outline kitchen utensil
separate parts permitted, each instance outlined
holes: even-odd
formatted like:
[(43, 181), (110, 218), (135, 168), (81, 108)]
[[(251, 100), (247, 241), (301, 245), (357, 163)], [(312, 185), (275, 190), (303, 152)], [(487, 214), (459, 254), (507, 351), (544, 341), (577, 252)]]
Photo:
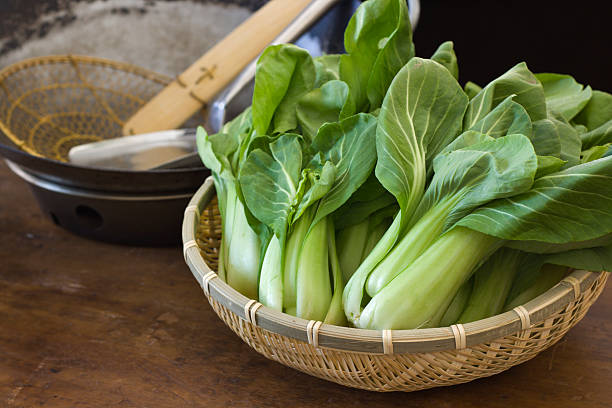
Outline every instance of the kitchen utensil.
[[(69, 150), (69, 162), (79, 165), (103, 168), (109, 168), (133, 170), (149, 170), (176, 161), (177, 157), (184, 156), (196, 150), (195, 129), (181, 129), (164, 131), (138, 135), (128, 136), (75, 146)], [(193, 165), (196, 163), (187, 163)]]
[[(66, 162), (70, 148), (86, 141), (100, 140), (107, 135), (120, 135), (122, 121), (126, 120), (171, 81), (169, 78), (135, 66), (99, 58), (72, 56), (52, 56), (26, 60), (10, 66), (0, 72), (0, 154), (33, 174), (48, 181), (70, 187), (106, 192), (127, 193), (154, 193), (195, 191), (209, 173), (202, 167), (189, 169), (154, 171), (128, 171), (112, 169), (97, 169), (90, 167), (73, 165)], [(193, 126), (199, 124), (201, 120), (195, 120)]]

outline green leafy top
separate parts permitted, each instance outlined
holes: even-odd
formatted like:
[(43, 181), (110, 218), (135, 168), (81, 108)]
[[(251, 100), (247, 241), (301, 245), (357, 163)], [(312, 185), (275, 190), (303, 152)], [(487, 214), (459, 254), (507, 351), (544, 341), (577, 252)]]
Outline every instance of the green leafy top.
[(574, 78), (568, 75), (548, 73), (540, 73), (535, 76), (542, 84), (544, 91), (546, 100), (547, 108), (560, 114), (564, 119), (568, 121), (575, 117), (587, 104), (591, 98), (592, 90), (588, 85), (585, 89), (581, 84), (576, 82)]
[(612, 179), (612, 157), (607, 157), (544, 176), (536, 180), (530, 191), (519, 195), (494, 201), (480, 208), (460, 221), (458, 224), (506, 240), (521, 240), (545, 242), (560, 244), (584, 241), (599, 238), (612, 232), (612, 190), (610, 186)]
[(313, 224), (322, 218), (332, 213), (348, 200), (351, 196), (367, 179), (373, 170), (376, 159), (375, 140), (377, 120), (374, 116), (362, 113), (353, 116), (339, 122), (326, 124), (322, 126), (312, 144), (312, 148), (320, 153), (313, 159), (313, 163), (321, 164), (325, 162), (332, 162), (337, 169), (335, 182), (330, 190), (320, 201)]
[(414, 56), (414, 47), (412, 43), (412, 33), (407, 6), (405, 0), (377, 0), (362, 3), (350, 20), (345, 32), (344, 41), (347, 54), (341, 56), (340, 63), (340, 78), (349, 85), (357, 112), (372, 111), (379, 107), (395, 74)]
[(240, 177), (241, 186), (247, 206), (256, 218), (271, 228), (277, 236), (282, 238), (286, 236), (288, 223), (293, 215), (295, 202), (298, 192), (298, 185), (300, 181), (302, 162), (302, 152), (298, 134), (284, 134), (269, 144), (269, 152), (261, 149), (255, 149), (250, 153), (241, 170)]
[(459, 134), (464, 113), (468, 103), (468, 99), (455, 79), (446, 68), (434, 61), (417, 58), (413, 58), (397, 75), (391, 84), (380, 111), (376, 142), (378, 157), (376, 168), (376, 174), (382, 185), (395, 196), (403, 213), (404, 225), (413, 213), (424, 192), (428, 167), (435, 156), (451, 141)]
[(492, 81), (475, 96), (470, 101), (464, 120), (464, 129), (469, 129), (509, 96), (515, 95), (514, 101), (522, 105), (529, 115), (532, 121), (536, 121), (547, 117), (546, 104), (544, 92), (542, 85), (538, 80), (528, 69), (526, 63), (522, 62), (515, 66), (498, 78)]
[(454, 203), (444, 223), (444, 230), (451, 228), (456, 222), (475, 208), (492, 200), (504, 197), (508, 197), (528, 191), (533, 183), (537, 167), (537, 158), (528, 137), (520, 134), (515, 134), (495, 139), (489, 139), (463, 148), (438, 155), (434, 161), (434, 176), (413, 218), (418, 219), (427, 211), (442, 201), (450, 199)]
[(532, 123), (526, 110), (519, 104), (512, 100), (516, 95), (510, 95), (472, 126), (469, 130), (479, 132), (491, 137), (495, 138), (509, 134), (522, 134), (528, 137), (532, 134)]
[(457, 59), (456, 55), (454, 51), (454, 45), (452, 41), (448, 41), (441, 44), (434, 53), (430, 59), (439, 63), (448, 69), (455, 79), (458, 79), (458, 75), (459, 73)]
[(257, 219), (271, 228), (281, 241), (281, 247), (290, 227), (310, 206), (316, 206), (316, 212), (312, 225), (338, 208), (363, 184), (372, 171), (376, 157), (374, 138), (375, 138), (376, 118), (368, 114), (357, 114), (337, 123), (330, 123), (322, 126), (310, 147), (315, 153), (312, 159), (306, 164), (300, 136), (295, 134), (285, 134), (275, 139), (268, 137), (269, 145), (252, 150), (242, 167), (239, 180), (248, 207)]
[(348, 85), (344, 82), (339, 80), (331, 80), (322, 85), (321, 87), (313, 90), (303, 96), (300, 100), (297, 107), (297, 115), (303, 134), (307, 140), (312, 141), (320, 128), (323, 124), (336, 122), (349, 116), (355, 113), (355, 108), (351, 99)]
[(305, 50), (293, 45), (281, 44), (266, 48), (259, 59), (257, 65), (253, 98), (253, 125), (258, 135), (262, 135), (285, 132), (297, 129), (296, 107), (301, 97), (314, 88), (316, 78), (315, 65), (309, 53)]

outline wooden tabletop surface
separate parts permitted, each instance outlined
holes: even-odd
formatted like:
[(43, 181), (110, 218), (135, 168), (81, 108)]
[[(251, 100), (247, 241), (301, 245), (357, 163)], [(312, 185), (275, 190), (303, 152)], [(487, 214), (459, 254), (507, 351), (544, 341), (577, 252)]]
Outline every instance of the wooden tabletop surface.
[(556, 407), (612, 407), (612, 288), (608, 287), (584, 319), (558, 343), (532, 360), (498, 375), (462, 385), (407, 394), (395, 393), (382, 394), (350, 389), (306, 375), (266, 359), (249, 348), (217, 318), (185, 264), (179, 248), (152, 249), (110, 245), (80, 238), (55, 226), (39, 209), (28, 187), (0, 161), (0, 407), (228, 407), (377, 407)]

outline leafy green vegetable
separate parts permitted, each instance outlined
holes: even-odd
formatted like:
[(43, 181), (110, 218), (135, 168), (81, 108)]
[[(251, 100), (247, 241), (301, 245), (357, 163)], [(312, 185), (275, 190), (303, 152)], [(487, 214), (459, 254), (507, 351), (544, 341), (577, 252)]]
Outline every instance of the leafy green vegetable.
[(470, 100), (474, 98), (482, 89), (483, 88), (473, 82), (469, 81), (465, 84), (464, 89), (464, 91)]
[(350, 198), (353, 193), (366, 181), (372, 170), (376, 161), (376, 153), (374, 141), (377, 125), (377, 120), (374, 116), (367, 114), (358, 114), (339, 122), (326, 124), (320, 128), (311, 146), (321, 154), (314, 159), (331, 161), (337, 167), (336, 181), (327, 195), (320, 200), (314, 222), (330, 214), (337, 209)]
[(568, 121), (575, 117), (587, 104), (591, 98), (592, 92), (590, 86), (584, 87), (575, 81), (575, 79), (568, 75), (548, 73), (542, 73), (535, 76), (542, 84), (546, 98), (547, 108), (562, 115), (563, 118)]
[(313, 60), (307, 51), (296, 46), (282, 44), (268, 47), (262, 54), (257, 63), (255, 86), (253, 97), (253, 125), (258, 135), (264, 135), (272, 133), (282, 133), (297, 128), (296, 108), (300, 98), (314, 88), (316, 77), (315, 68)]
[(509, 96), (470, 128), (470, 130), (475, 131), (494, 138), (500, 137), (509, 134), (522, 134), (529, 137), (532, 133), (532, 124), (526, 110), (519, 104), (511, 100), (516, 96)]
[(381, 195), (372, 195), (372, 200), (354, 200), (356, 193), (340, 208), (334, 214), (335, 224), (338, 229), (345, 229), (359, 224), (370, 219), (379, 211), (385, 212), (389, 216), (394, 216), (398, 211), (395, 200), (393, 196), (384, 191)]
[(279, 238), (283, 239), (286, 235), (286, 229), (294, 210), (293, 206), (298, 192), (298, 184), (300, 180), (302, 164), (302, 153), (299, 141), (299, 135), (291, 134), (284, 134), (269, 145), (269, 152), (258, 149), (251, 152), (241, 170), (240, 181), (247, 205), (256, 218), (270, 227)]
[[(343, 302), (349, 321), (360, 315), (363, 287), (370, 272), (390, 251), (413, 214), (424, 192), (427, 175), (427, 166), (436, 154), (458, 134), (461, 128), (461, 122), (467, 103), (467, 98), (449, 71), (434, 61), (413, 58), (395, 77), (384, 100), (378, 119), (379, 123), (376, 133), (376, 147), (378, 159), (376, 166), (376, 176), (384, 187), (395, 196), (400, 207), (400, 212), (393, 223), (355, 273), (345, 288)], [(431, 116), (444, 119), (436, 124), (428, 120)]]
[(448, 41), (441, 44), (431, 57), (431, 61), (432, 60), (439, 63), (448, 69), (455, 79), (458, 79), (458, 67), (457, 58), (453, 48), (453, 41)]
[(222, 221), (223, 236), (221, 245), (220, 268), (220, 275), (231, 285), (246, 296), (257, 297), (257, 292), (260, 261), (261, 242), (259, 236), (251, 227), (247, 219), (247, 213), (240, 198), (240, 190), (237, 181), (237, 176), (240, 165), (240, 148), (249, 138), (251, 126), (251, 110), (246, 110), (243, 114), (224, 126), (221, 132), (229, 132), (209, 136), (202, 127), (198, 128), (196, 139), (200, 155), (205, 165), (212, 170)]
[(538, 296), (555, 285), (566, 275), (569, 268), (597, 271), (607, 271), (612, 269), (612, 245), (583, 249), (576, 249), (554, 254), (537, 255), (529, 254), (525, 259), (511, 289), (504, 310), (509, 310)]
[(612, 192), (609, 187), (612, 180), (612, 157), (578, 165), (565, 170), (542, 177), (536, 180), (531, 190), (518, 196), (498, 200), (478, 209), (460, 221), (459, 224), (490, 235), (509, 240), (534, 241), (548, 242), (557, 244), (590, 240), (612, 233)]
[(446, 311), (440, 320), (439, 325), (443, 327), (449, 326), (456, 323), (461, 314), (465, 308), (472, 292), (474, 284), (474, 276), (467, 281), (467, 282), (462, 285), (457, 293), (453, 298), (451, 302)]
[[(278, 242), (271, 241), (262, 266), (260, 282), (260, 299), (268, 306), (293, 311), (300, 317), (323, 320), (329, 308), (332, 297), (329, 275), (329, 241), (333, 239), (329, 233), (327, 216), (339, 208), (365, 181), (372, 171), (376, 157), (374, 140), (377, 120), (373, 115), (359, 114), (336, 123), (328, 123), (320, 127), (310, 147), (317, 152), (309, 162), (305, 164), (300, 135), (286, 133), (275, 139), (267, 139), (270, 143), (262, 149), (253, 149), (241, 169), (240, 180), (246, 203), (255, 217), (273, 231)], [(313, 301), (313, 293), (317, 294), (317, 302)]]
[(350, 97), (348, 85), (342, 81), (336, 80), (331, 80), (320, 87), (311, 91), (302, 97), (299, 102), (297, 108), (297, 117), (304, 136), (309, 140), (313, 140), (320, 127), (326, 123), (336, 122), (349, 116), (355, 113), (355, 107), (351, 105), (353, 101)]
[(312, 225), (303, 242), (298, 262), (297, 280), (296, 315), (305, 319), (324, 321), (332, 301), (332, 289), (329, 274), (329, 259), (328, 255), (329, 245), (327, 218), (323, 218)]
[(473, 289), (467, 303), (466, 307), (457, 320), (458, 323), (466, 323), (486, 318), (500, 313), (503, 309), (507, 297), (513, 283), (515, 277), (521, 266), (524, 254), (507, 248), (502, 248), (489, 258), (474, 274), (474, 284)]
[[(536, 268), (526, 268), (517, 278), (514, 282), (506, 303), (503, 309), (505, 311), (510, 310), (531, 300), (545, 292), (557, 284), (567, 273), (568, 268), (561, 266), (549, 264), (542, 264), (540, 260), (536, 260)], [(529, 273), (524, 272), (529, 271)]]
[(538, 167), (535, 178), (539, 178), (552, 173), (559, 171), (563, 167), (564, 167), (567, 162), (556, 157), (552, 156), (538, 156)]
[(575, 129), (561, 117), (548, 116), (550, 117), (533, 123), (533, 131), (532, 142), (536, 151), (540, 155), (547, 155), (557, 157), (565, 161), (568, 167), (573, 166), (580, 163), (581, 148), (582, 144), (580, 137)]
[(398, 329), (432, 327), (437, 327), (454, 295), (467, 280), (478, 265), (499, 247), (499, 239), (460, 227), (456, 227), (444, 234), (429, 247), (421, 256), (371, 299), (367, 304), (356, 323), (358, 327), (373, 329)]
[(609, 144), (607, 143), (612, 143), (612, 119), (600, 126), (584, 134), (580, 135), (582, 142), (582, 148), (585, 149), (591, 148), (595, 146)]
[(530, 189), (537, 166), (537, 160), (529, 139), (522, 135), (511, 135), (497, 139), (489, 140), (472, 146), (439, 155), (434, 162), (435, 175), (417, 210), (414, 218), (418, 221), (371, 274), (367, 282), (367, 293), (373, 297), (404, 269), (408, 266), (445, 231), (452, 227), (456, 221), (477, 207), (497, 198), (512, 196)]
[(595, 146), (582, 152), (581, 157), (581, 163), (585, 163), (602, 158), (606, 155), (612, 145), (612, 142), (599, 146)]
[(471, 99), (464, 120), (464, 129), (469, 129), (509, 96), (515, 95), (514, 101), (523, 106), (533, 122), (547, 117), (545, 96), (543, 88), (541, 84), (537, 79), (528, 69), (525, 63), (519, 63), (501, 76), (490, 83)]
[[(435, 62), (414, 57), (397, 75), (390, 87), (379, 115), (379, 126), (377, 132), (377, 143), (378, 161), (376, 167), (376, 175), (384, 187), (396, 197), (402, 212), (402, 227), (406, 224), (416, 208), (424, 191), (428, 166), (439, 152), (458, 135), (461, 129), (461, 119), (468, 103), (467, 98), (456, 81), (445, 68)], [(430, 117), (440, 118), (440, 121), (429, 121)]]
[(198, 152), (213, 174), (222, 220), (222, 238), (219, 253), (219, 275), (233, 287), (273, 309), (307, 319), (374, 329), (406, 329), (477, 320), (523, 302), (556, 284), (569, 267), (597, 270), (612, 269), (612, 95), (582, 85), (566, 74), (532, 74), (522, 62), (482, 88), (469, 80), (462, 89), (457, 80), (459, 70), (452, 42), (443, 42), (429, 60), (415, 57), (407, 6), (405, 0), (367, 0), (359, 7), (345, 31), (346, 54), (312, 58), (306, 51), (291, 45), (270, 46), (258, 60), (252, 106), (214, 135), (198, 130)]
[(380, 51), (376, 57), (367, 85), (367, 94), (370, 111), (380, 107), (390, 85), (397, 72), (415, 55), (414, 45), (411, 38), (412, 34), (412, 30), (410, 22), (409, 12), (405, 1), (401, 0), (392, 0), (389, 4), (388, 15), (396, 17), (394, 29), (386, 38), (382, 38), (378, 44)]
[(412, 34), (407, 6), (404, 0), (379, 0), (365, 2), (361, 4), (349, 22), (345, 32), (344, 41), (347, 54), (342, 56), (340, 60), (340, 78), (348, 84), (358, 113), (368, 110), (372, 111), (379, 107), (394, 76), (404, 64), (414, 56), (414, 47), (412, 43)]
[(593, 90), (591, 98), (583, 109), (573, 120), (577, 123), (586, 126), (589, 130), (593, 130), (603, 125), (607, 122), (612, 119), (612, 95), (608, 93), (596, 90)]
[(348, 281), (357, 269), (362, 260), (364, 249), (366, 245), (370, 228), (370, 223), (368, 218), (357, 224), (345, 228), (341, 230), (336, 234), (337, 246), (337, 251), (339, 258), (339, 262), (343, 275), (344, 281)]
[(344, 286), (344, 282), (341, 269), (336, 250), (336, 246), (333, 220), (332, 218), (327, 218), (328, 232), (328, 246), (330, 267), (332, 271), (333, 293), (329, 309), (326, 314), (324, 321), (324, 323), (333, 325), (344, 326), (347, 324), (342, 305), (342, 295)]
[(315, 89), (320, 87), (327, 82), (340, 79), (339, 67), (341, 55), (339, 54), (328, 54), (314, 58), (314, 63), (316, 76), (315, 85)]
[(548, 263), (557, 265), (566, 266), (577, 269), (596, 271), (608, 271), (612, 270), (612, 244), (605, 246), (582, 249), (577, 249), (546, 256), (545, 261)]
[(271, 241), (265, 254), (262, 266), (259, 289), (260, 298), (264, 305), (282, 310), (282, 294), (283, 268), (284, 260), (282, 256), (285, 246), (288, 225), (294, 212), (293, 204), (298, 194), (298, 189), (302, 160), (302, 154), (298, 135), (286, 133), (269, 145), (269, 152), (259, 149), (254, 150), (250, 153), (241, 170), (240, 182), (247, 206), (256, 218), (267, 226), (274, 232), (275, 238)]

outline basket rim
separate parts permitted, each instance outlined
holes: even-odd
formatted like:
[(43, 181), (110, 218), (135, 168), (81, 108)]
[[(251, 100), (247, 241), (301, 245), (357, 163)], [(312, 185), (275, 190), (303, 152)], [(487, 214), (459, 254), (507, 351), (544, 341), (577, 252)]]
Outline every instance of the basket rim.
[(0, 70), (0, 83), (15, 73), (30, 67), (50, 64), (69, 63), (76, 63), (85, 64), (106, 66), (133, 73), (154, 81), (164, 85), (169, 84), (172, 79), (168, 76), (130, 63), (117, 61), (107, 58), (74, 54), (59, 54), (55, 55), (41, 56), (27, 58), (11, 64), (1, 69)]
[(514, 310), (484, 319), (464, 324), (448, 327), (402, 330), (373, 330), (343, 327), (318, 323), (317, 339), (313, 341), (313, 322), (268, 308), (244, 296), (217, 277), (216, 272), (209, 267), (201, 254), (196, 241), (196, 233), (201, 213), (215, 195), (213, 179), (210, 175), (191, 199), (185, 211), (182, 228), (183, 249), (185, 261), (206, 295), (211, 297), (242, 319), (268, 331), (322, 347), (351, 352), (384, 354), (425, 353), (468, 348), (527, 330), (565, 308), (569, 303), (577, 301), (582, 293), (592, 286), (594, 282), (609, 272), (595, 272), (576, 270), (548, 291)]

